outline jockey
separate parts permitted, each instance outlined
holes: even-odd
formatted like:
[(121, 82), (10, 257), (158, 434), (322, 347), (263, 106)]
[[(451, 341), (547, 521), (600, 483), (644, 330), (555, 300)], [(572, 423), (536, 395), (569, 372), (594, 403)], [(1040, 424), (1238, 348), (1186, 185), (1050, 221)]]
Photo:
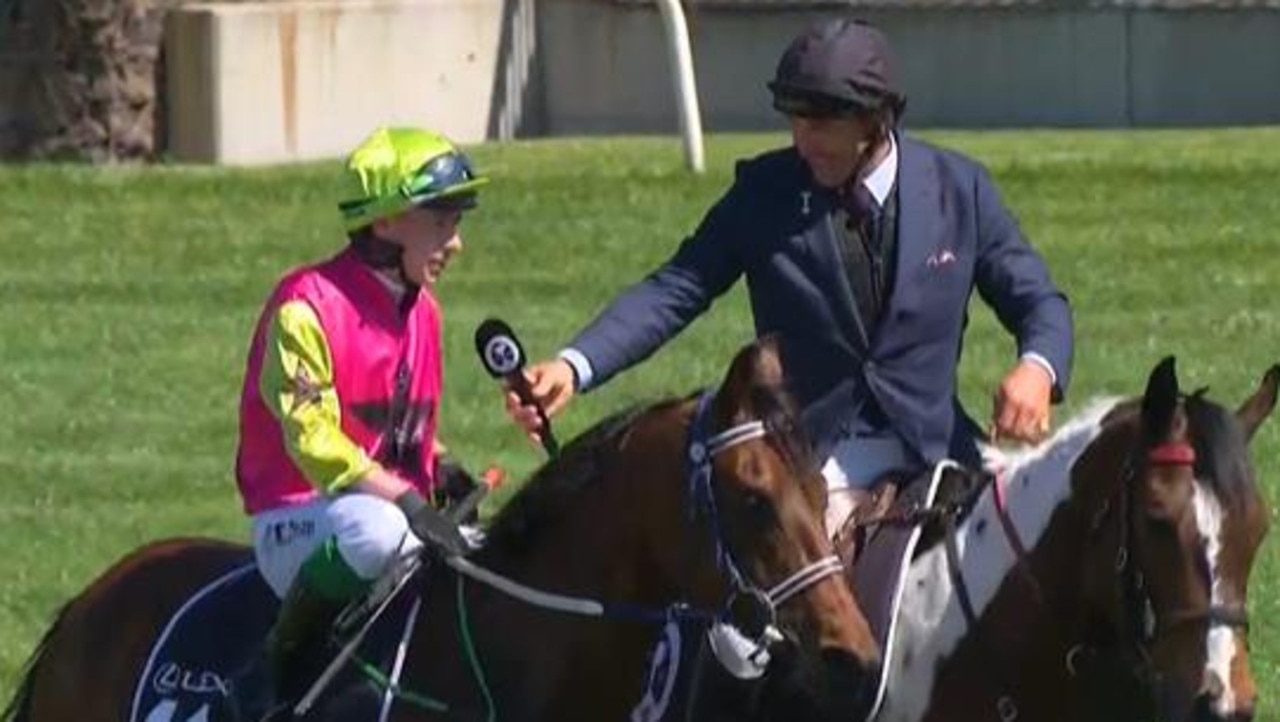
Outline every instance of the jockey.
[(462, 246), (459, 228), (464, 212), (477, 206), (477, 189), (487, 182), (449, 140), (434, 132), (405, 128), (381, 128), (368, 137), (347, 159), (339, 205), (350, 244), (327, 261), (295, 270), (280, 281), (261, 315), (249, 353), (241, 403), (237, 477), (245, 511), (252, 516), (253, 543), (259, 571), (284, 604), (267, 644), (266, 668), (279, 700), (297, 693), (296, 669), (305, 649), (319, 642), (339, 611), (385, 571), (396, 557), (423, 547), (445, 555), (464, 553), (467, 544), (456, 526), (431, 506), (442, 485), (436, 436), (442, 386), (441, 314), (431, 289)]

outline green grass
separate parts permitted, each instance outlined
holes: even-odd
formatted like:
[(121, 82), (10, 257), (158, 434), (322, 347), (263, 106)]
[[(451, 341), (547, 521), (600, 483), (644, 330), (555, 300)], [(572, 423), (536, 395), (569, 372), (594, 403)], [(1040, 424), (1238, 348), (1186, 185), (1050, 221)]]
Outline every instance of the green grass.
[[(246, 342), (260, 304), (278, 275), (294, 263), (322, 257), (341, 245), (333, 202), (334, 164), (276, 169), (0, 167), (0, 523), (9, 549), (0, 561), (0, 696), (7, 700), (14, 675), (58, 605), (124, 552), (155, 537), (199, 532), (243, 540), (247, 533), (232, 481), (237, 399)], [(973, 154), (990, 166), (1005, 196), (1076, 306), (1079, 338), (1075, 382), (1065, 414), (1095, 394), (1138, 392), (1152, 363), (1176, 352), (1185, 385), (1211, 384), (1214, 396), (1235, 405), (1280, 356), (1280, 305), (1273, 294), (1280, 275), (1280, 193), (1280, 129), (1237, 131), (1134, 133), (935, 133), (928, 137)], [(497, 390), (474, 358), (471, 335), (479, 319), (495, 314), (514, 324), (533, 357), (550, 355), (617, 292), (667, 256), (730, 181), (734, 159), (781, 143), (781, 136), (712, 137), (706, 176), (685, 174), (675, 140), (645, 139), (534, 142), (474, 148), (477, 164), (496, 179), (465, 228), (466, 251), (438, 290), (446, 312), (448, 394), (443, 409), (443, 439), (472, 467), (496, 461), (523, 476), (539, 462), (539, 453), (507, 422)], [(717, 380), (733, 351), (751, 336), (744, 295), (737, 289), (653, 360), (576, 403), (557, 425), (563, 439), (629, 401), (685, 391)], [(1270, 621), (1280, 617), (1280, 556), (1272, 539), (1255, 568), (1252, 599), (1254, 668), (1268, 710), (1280, 703), (1280, 633)], [(962, 370), (964, 396), (976, 414), (986, 414), (991, 390), (1012, 359), (1012, 345), (984, 309), (975, 311)], [(1254, 441), (1254, 454), (1269, 497), (1276, 499), (1280, 424), (1273, 420)]]

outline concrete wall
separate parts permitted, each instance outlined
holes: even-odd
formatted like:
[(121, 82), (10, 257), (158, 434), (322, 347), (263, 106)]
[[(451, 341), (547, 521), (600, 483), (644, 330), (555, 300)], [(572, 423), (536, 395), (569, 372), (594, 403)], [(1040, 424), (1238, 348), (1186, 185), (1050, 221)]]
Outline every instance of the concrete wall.
[[(909, 97), (908, 120), (912, 125), (959, 127), (1243, 124), (1280, 122), (1280, 11), (1264, 9), (1221, 11), (1090, 9), (1055, 10), (1031, 8), (870, 10), (858, 13), (885, 29), (897, 49)], [(652, 6), (545, 0), (538, 10), (545, 131), (551, 134), (614, 132), (673, 132), (677, 125), (657, 12)], [(713, 131), (779, 128), (764, 85), (788, 40), (811, 22), (843, 13), (827, 11), (703, 7), (693, 16), (693, 45), (705, 126)]]
[(991, 9), (969, 12), (960, 17), (930, 11), (916, 18), (887, 14), (882, 22), (899, 55), (908, 94), (908, 118), (912, 124), (963, 126), (1123, 126), (1128, 112), (1126, 60), (1125, 14), (1119, 11), (1017, 12)]
[[(536, 135), (677, 132), (678, 122), (660, 17), (654, 5), (585, 0), (311, 0), (292, 2), (193, 5), (172, 12), (167, 28), (169, 153), (177, 159), (240, 164), (340, 156), (378, 123), (412, 123), (435, 127), (463, 142)], [(1280, 10), (1143, 10), (1085, 8), (873, 9), (862, 14), (885, 29), (897, 48), (909, 99), (907, 122), (915, 127), (1142, 126), (1280, 123)], [(698, 7), (690, 19), (704, 126), (711, 131), (781, 129), (764, 85), (786, 43), (807, 24), (840, 11)]]
[(1270, 124), (1280, 122), (1280, 9), (1229, 12), (1212, 10), (1132, 15), (1130, 36), (1132, 52), (1131, 88), (1132, 122), (1141, 125), (1193, 124), (1198, 125), (1240, 124)]
[(494, 104), (505, 3), (501, 0), (347, 0), (339, 2), (213, 4), (185, 6), (170, 15), (166, 31), (170, 154), (177, 160), (228, 163), (265, 163), (338, 156), (348, 151), (378, 123), (420, 124), (435, 128), (463, 143), (489, 137)]

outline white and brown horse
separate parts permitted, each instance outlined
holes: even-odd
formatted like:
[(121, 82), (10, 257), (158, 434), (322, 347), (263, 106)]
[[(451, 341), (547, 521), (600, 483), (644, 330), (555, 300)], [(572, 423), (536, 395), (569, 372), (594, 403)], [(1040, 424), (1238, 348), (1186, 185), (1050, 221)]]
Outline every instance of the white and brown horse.
[(963, 720), (1246, 722), (1254, 717), (1257, 694), (1248, 661), (1246, 597), (1250, 570), (1268, 526), (1268, 510), (1256, 484), (1247, 446), (1276, 403), (1280, 365), (1269, 370), (1257, 391), (1233, 413), (1197, 392), (1186, 396), (1179, 389), (1172, 357), (1155, 366), (1142, 399), (1097, 403), (1039, 447), (1005, 459), (997, 482), (984, 492), (948, 544), (939, 542), (912, 562), (895, 645), (888, 657), (889, 690), (875, 722)]

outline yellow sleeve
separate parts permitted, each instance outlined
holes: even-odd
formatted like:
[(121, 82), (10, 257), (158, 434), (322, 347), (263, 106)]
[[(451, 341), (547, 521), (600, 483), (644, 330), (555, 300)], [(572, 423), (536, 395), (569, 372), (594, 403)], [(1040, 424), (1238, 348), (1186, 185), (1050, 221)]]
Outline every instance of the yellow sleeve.
[(335, 388), (331, 353), (319, 319), (310, 305), (302, 301), (293, 301), (281, 305), (273, 319), (265, 345), (259, 388), (264, 402), (281, 424), (285, 445), (290, 456), (309, 481), (324, 491), (332, 493), (358, 481), (376, 465), (359, 446), (342, 431), (340, 402)]

